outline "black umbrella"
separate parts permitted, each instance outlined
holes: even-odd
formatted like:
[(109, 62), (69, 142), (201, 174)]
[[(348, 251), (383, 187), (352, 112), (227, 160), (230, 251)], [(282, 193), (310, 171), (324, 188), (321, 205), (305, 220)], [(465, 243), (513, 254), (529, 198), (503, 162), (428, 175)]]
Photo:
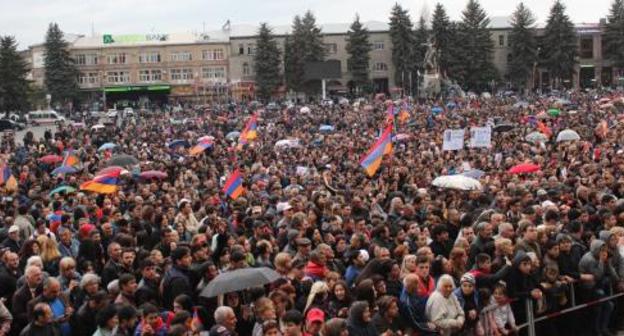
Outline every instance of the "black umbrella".
[(515, 125), (507, 123), (504, 123), (494, 126), (493, 130), (496, 132), (506, 132), (511, 130), (515, 127), (513, 126)]
[(124, 154), (120, 155), (118, 155), (112, 158), (107, 162), (107, 166), (120, 166), (125, 167), (137, 164), (139, 163), (139, 160), (132, 156)]
[(259, 268), (246, 268), (222, 273), (209, 282), (207, 286), (201, 291), (200, 296), (209, 298), (228, 293), (235, 292), (271, 283), (281, 278), (281, 275), (269, 268), (265, 267), (261, 267)]

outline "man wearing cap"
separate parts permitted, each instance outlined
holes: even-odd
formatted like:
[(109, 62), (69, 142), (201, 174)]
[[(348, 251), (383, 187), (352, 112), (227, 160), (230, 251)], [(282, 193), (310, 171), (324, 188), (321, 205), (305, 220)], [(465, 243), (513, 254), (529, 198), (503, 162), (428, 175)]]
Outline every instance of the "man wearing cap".
[(294, 258), (294, 260), (301, 260), (307, 263), (309, 260), (309, 256), (311, 249), (311, 243), (310, 239), (309, 239), (305, 237), (301, 238), (297, 238), (295, 241), (297, 246), (297, 252)]
[(321, 310), (317, 308), (313, 308), (308, 312), (306, 316), (305, 331), (304, 335), (309, 336), (319, 336), (322, 329), (325, 321), (325, 313)]
[(9, 228), (8, 232), (8, 236), (2, 243), (2, 247), (4, 248), (8, 248), (11, 252), (18, 253), (19, 253), (22, 245), (22, 240), (20, 239), (19, 232), (19, 228), (17, 225), (13, 225)]
[(277, 213), (282, 215), (282, 218), (278, 221), (277, 225), (278, 227), (283, 226), (289, 228), (291, 227), (292, 211), (292, 206), (287, 202), (281, 202), (276, 205), (276, 209)]

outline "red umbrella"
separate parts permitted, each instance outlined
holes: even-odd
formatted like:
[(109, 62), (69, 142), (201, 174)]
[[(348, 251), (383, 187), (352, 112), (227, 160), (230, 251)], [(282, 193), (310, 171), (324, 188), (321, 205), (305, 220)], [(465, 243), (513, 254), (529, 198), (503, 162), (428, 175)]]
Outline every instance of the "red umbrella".
[(508, 172), (512, 174), (531, 173), (532, 173), (540, 171), (540, 166), (530, 163), (523, 163), (525, 164), (520, 164), (515, 166), (511, 168)]
[(151, 178), (158, 179), (162, 179), (167, 178), (168, 174), (166, 172), (151, 170), (149, 171), (141, 172), (140, 175), (141, 178), (146, 179), (153, 179)]
[(104, 175), (111, 175), (118, 176), (126, 171), (126, 169), (122, 167), (118, 166), (109, 166), (111, 167), (107, 167), (101, 170), (96, 174), (97, 176)]
[(56, 155), (47, 155), (40, 158), (39, 159), (40, 162), (47, 164), (53, 164), (58, 163), (63, 161), (63, 157)]

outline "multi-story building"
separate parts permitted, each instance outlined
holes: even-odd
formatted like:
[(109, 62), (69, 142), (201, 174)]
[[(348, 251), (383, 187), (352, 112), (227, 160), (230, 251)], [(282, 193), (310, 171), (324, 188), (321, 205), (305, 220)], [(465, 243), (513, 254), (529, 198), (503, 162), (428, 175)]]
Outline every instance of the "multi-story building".
[[(87, 37), (70, 35), (66, 38), (71, 46), (71, 53), (80, 71), (79, 83), (86, 96), (94, 100), (107, 102), (110, 107), (114, 102), (181, 101), (200, 103), (233, 99), (253, 99), (255, 95), (254, 76), (254, 59), (258, 27), (246, 25), (227, 25), (223, 29), (200, 34), (187, 33), (179, 34), (114, 35), (105, 34)], [(612, 67), (610, 62), (604, 59), (602, 41), (604, 22), (596, 24), (577, 24), (579, 52), (579, 63), (574, 76), (562, 83), (570, 87), (585, 87), (611, 84), (622, 79), (622, 72)], [(392, 44), (386, 23), (372, 21), (363, 23), (370, 33), (369, 40), (373, 47), (370, 56), (370, 76), (375, 92), (399, 93), (414, 92), (416, 88), (406, 87), (397, 87), (395, 76), (403, 77), (401, 82), (416, 82), (415, 74), (396, 74), (392, 59)], [(340, 77), (328, 79), (326, 88), (330, 94), (341, 95), (351, 91), (353, 84), (348, 70), (347, 35), (349, 24), (328, 24), (320, 26), (326, 49), (326, 60), (340, 61)], [(499, 82), (494, 84), (498, 87), (508, 86), (508, 67), (510, 56), (509, 38), (511, 27), (508, 17), (491, 17), (490, 29), (494, 46), (493, 61), (501, 76)], [(36, 84), (43, 85), (43, 44), (29, 47), (27, 58), (32, 67), (31, 78)], [(547, 87), (552, 84), (548, 72), (536, 63), (533, 79), (534, 87)], [(283, 54), (285, 37), (290, 33), (291, 26), (274, 26), (273, 33)], [(286, 88), (282, 85), (275, 94), (281, 96), (286, 95)], [(538, 27), (538, 35), (543, 33), (543, 29)]]

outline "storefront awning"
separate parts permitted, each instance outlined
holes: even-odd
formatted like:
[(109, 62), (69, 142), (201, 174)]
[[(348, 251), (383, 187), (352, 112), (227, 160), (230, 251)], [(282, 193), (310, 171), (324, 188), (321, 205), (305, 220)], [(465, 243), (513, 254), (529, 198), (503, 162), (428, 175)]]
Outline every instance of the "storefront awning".
[(104, 92), (109, 93), (120, 93), (137, 92), (144, 91), (153, 92), (168, 91), (172, 88), (168, 85), (154, 85), (150, 86), (128, 86), (112, 87), (108, 87), (104, 88)]

